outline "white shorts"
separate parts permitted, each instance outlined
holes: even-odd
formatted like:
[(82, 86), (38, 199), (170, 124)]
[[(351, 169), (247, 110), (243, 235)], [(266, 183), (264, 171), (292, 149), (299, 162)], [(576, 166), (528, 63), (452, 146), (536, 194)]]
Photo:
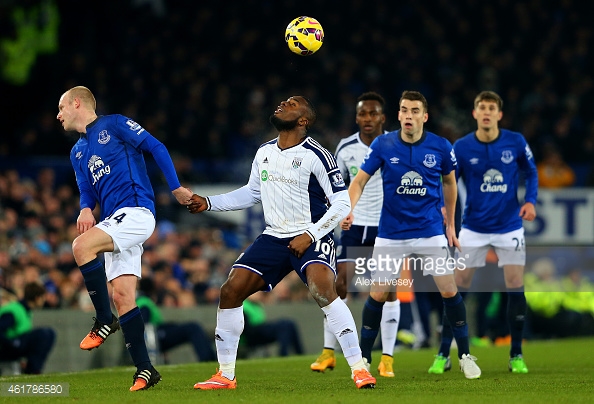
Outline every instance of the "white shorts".
[(131, 274), (141, 278), (141, 257), (143, 252), (143, 248), (142, 244), (151, 236), (155, 228), (155, 219), (151, 211), (145, 208), (135, 207), (128, 207), (119, 209), (113, 214), (95, 226), (110, 235), (114, 244), (114, 251), (104, 253), (107, 280), (110, 281), (121, 275)]
[(462, 252), (458, 254), (460, 259), (464, 264), (466, 268), (479, 268), (486, 265), (486, 258), (489, 248), (493, 248), (498, 258), (498, 266), (502, 267), (505, 265), (520, 265), (524, 266), (526, 261), (526, 255), (524, 233), (523, 227), (508, 233), (496, 234), (478, 233), (462, 227), (458, 237), (461, 247)]
[(407, 268), (410, 270), (422, 270), (424, 276), (428, 275), (439, 276), (453, 274), (456, 267), (454, 259), (450, 254), (447, 239), (444, 234), (427, 238), (420, 238), (401, 240), (388, 239), (377, 237), (375, 243), (372, 257), (378, 262), (377, 271), (371, 271), (371, 277), (378, 283), (400, 278), (401, 269), (404, 260), (409, 257)]

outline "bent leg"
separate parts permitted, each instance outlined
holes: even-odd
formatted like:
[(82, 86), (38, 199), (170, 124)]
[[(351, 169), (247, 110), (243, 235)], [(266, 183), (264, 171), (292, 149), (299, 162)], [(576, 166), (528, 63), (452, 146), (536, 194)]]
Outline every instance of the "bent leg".
[(96, 311), (96, 316), (99, 321), (105, 324), (110, 324), (112, 321), (112, 313), (107, 286), (107, 282), (104, 263), (98, 258), (98, 254), (105, 252), (110, 252), (114, 250), (114, 246), (112, 238), (106, 233), (98, 228), (94, 227), (83, 234), (79, 236), (73, 241), (72, 248), (75, 260), (80, 269), (84, 279), (85, 285)]

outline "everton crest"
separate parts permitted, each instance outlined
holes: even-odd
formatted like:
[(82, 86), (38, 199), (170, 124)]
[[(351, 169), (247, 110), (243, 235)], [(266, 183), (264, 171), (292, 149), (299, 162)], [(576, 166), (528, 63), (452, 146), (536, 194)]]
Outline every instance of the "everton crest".
[(108, 143), (110, 139), (110, 136), (106, 130), (104, 130), (100, 132), (98, 136), (98, 143), (103, 145)]
[(508, 164), (512, 162), (514, 158), (513, 155), (512, 151), (508, 150), (503, 150), (502, 153), (501, 161), (506, 164)]
[(434, 154), (426, 154), (423, 163), (426, 167), (431, 168), (435, 166), (436, 164), (436, 158)]

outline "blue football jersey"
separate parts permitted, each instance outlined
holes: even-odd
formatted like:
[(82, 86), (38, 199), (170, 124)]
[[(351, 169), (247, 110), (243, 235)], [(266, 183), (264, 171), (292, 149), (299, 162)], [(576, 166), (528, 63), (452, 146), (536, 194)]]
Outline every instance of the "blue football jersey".
[(420, 140), (413, 144), (403, 142), (399, 130), (378, 136), (372, 143), (360, 168), (371, 176), (380, 168), (383, 182), (384, 200), (379, 225), (378, 236), (382, 238), (395, 239), (428, 238), (444, 233), (441, 207), (443, 203), (441, 176), (449, 174), (456, 168), (456, 158), (451, 143), (446, 139), (429, 132), (424, 132)]
[(538, 183), (537, 172), (532, 153), (524, 137), (519, 133), (501, 129), (498, 138), (491, 142), (486, 143), (479, 140), (474, 132), (468, 134), (455, 142), (454, 148), (458, 161), (458, 169), (457, 173), (464, 183), (467, 194), (462, 220), (462, 226), (476, 232), (483, 233), (505, 233), (522, 228), (522, 219), (519, 215), (520, 205), (518, 198), (518, 189), (521, 171), (524, 177), (526, 186), (525, 202), (536, 203)]
[(112, 214), (118, 209), (124, 207), (143, 207), (149, 209), (155, 216), (155, 201), (153, 189), (148, 176), (142, 151), (139, 146), (150, 134), (138, 124), (125, 116), (114, 114), (99, 117), (93, 122), (87, 126), (87, 133), (82, 135), (73, 147), (70, 156), (81, 195), (81, 209), (86, 207), (95, 208), (92, 199), (100, 204), (102, 220)]

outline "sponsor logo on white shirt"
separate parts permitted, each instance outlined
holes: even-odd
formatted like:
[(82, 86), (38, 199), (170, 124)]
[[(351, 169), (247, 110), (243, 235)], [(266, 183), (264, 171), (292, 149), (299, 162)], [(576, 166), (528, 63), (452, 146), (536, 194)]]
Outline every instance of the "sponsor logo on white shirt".
[(268, 181), (273, 182), (278, 182), (290, 185), (294, 185), (296, 186), (298, 185), (298, 181), (296, 179), (288, 178), (284, 176), (276, 176), (272, 174), (269, 174), (266, 170), (262, 170), (261, 175), (261, 181), (264, 182)]

